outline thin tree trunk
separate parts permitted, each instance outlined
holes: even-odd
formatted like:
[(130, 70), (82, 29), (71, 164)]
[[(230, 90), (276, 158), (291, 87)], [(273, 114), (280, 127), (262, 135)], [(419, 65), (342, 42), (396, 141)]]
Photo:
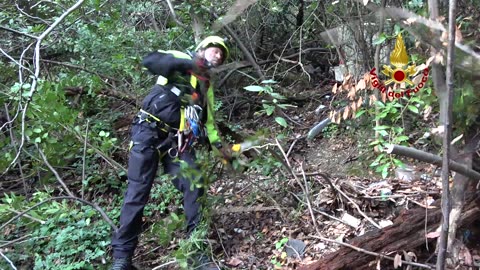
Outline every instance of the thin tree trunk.
[(448, 45), (447, 52), (446, 84), (447, 88), (446, 110), (443, 112), (445, 121), (444, 126), (443, 151), (444, 152), (442, 170), (442, 216), (443, 214), (442, 227), (438, 247), (437, 270), (441, 270), (445, 269), (446, 248), (447, 248), (449, 225), (450, 209), (449, 186), (449, 171), (450, 147), (452, 128), (452, 112), (454, 75), (453, 72), (454, 67), (455, 37), (455, 31), (456, 23), (455, 25), (456, 11), (456, 0), (450, 0), (449, 13)]
[[(384, 15), (385, 13), (383, 9), (385, 8), (386, 4), (386, 0), (382, 0), (381, 5), (382, 10), (381, 10), (380, 14), (379, 23), (380, 24), (379, 28), (378, 37), (382, 34), (384, 26)], [(376, 45), (374, 60), (374, 65), (377, 71), (380, 71), (380, 66), (379, 61), (382, 43)], [(376, 100), (380, 100), (379, 91), (376, 87), (374, 90), (374, 95), (376, 99)], [(375, 140), (379, 139), (380, 135), (378, 130), (375, 130)], [(379, 111), (378, 105), (375, 102), (375, 115), (378, 115)], [(375, 122), (375, 126), (378, 127), (381, 125), (380, 119), (376, 119)], [(375, 146), (375, 150), (378, 151), (377, 146)]]

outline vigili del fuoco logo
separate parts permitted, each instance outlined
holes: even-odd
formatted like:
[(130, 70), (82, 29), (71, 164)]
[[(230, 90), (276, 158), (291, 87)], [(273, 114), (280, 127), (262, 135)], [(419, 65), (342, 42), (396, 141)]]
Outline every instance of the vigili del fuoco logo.
[[(409, 79), (416, 74), (415, 65), (408, 65), (408, 56), (402, 36), (399, 34), (396, 39), (395, 47), (390, 56), (390, 61), (391, 65), (384, 65), (381, 72), (389, 78), (383, 83), (379, 79), (376, 73), (376, 68), (374, 68), (369, 72), (372, 76), (372, 86), (378, 89), (383, 93), (390, 97), (399, 98), (406, 96), (409, 97), (417, 92), (424, 87), (428, 79), (429, 71), (427, 66), (424, 70), (423, 68), (421, 81), (417, 85)], [(394, 90), (386, 87), (393, 83), (399, 84), (403, 83), (410, 88), (404, 89), (398, 89)]]

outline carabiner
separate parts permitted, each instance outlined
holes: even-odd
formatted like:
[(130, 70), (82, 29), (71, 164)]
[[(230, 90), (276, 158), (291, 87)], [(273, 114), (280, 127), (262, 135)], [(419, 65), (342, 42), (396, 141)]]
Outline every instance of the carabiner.
[[(167, 152), (170, 158), (174, 158), (178, 157), (178, 150), (174, 148), (170, 148)], [(173, 150), (175, 154), (172, 154), (172, 152)]]

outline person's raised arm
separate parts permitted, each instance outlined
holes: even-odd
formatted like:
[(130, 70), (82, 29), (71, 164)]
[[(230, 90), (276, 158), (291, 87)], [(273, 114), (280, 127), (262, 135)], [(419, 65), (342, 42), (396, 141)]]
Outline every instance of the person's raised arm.
[(156, 75), (160, 75), (164, 77), (168, 78), (176, 72), (186, 74), (193, 69), (193, 61), (190, 59), (176, 57), (172, 54), (164, 51), (156, 51), (150, 53), (143, 58), (142, 65), (148, 69), (152, 74)]

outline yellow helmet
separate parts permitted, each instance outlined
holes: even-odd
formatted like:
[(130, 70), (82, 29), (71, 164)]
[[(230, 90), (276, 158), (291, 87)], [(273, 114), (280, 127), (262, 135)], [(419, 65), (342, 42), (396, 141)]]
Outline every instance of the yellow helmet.
[(196, 48), (195, 51), (202, 50), (200, 49), (205, 49), (212, 46), (218, 47), (223, 50), (224, 57), (223, 61), (224, 61), (228, 58), (229, 54), (229, 50), (225, 43), (224, 39), (218, 36), (208, 36), (199, 43)]

